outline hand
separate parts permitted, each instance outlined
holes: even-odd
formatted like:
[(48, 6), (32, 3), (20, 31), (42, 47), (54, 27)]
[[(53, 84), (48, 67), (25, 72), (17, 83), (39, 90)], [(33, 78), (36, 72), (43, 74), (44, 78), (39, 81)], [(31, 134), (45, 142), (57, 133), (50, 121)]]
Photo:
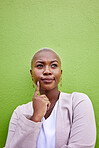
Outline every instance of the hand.
[(49, 108), (51, 103), (50, 102), (46, 95), (40, 95), (39, 97), (38, 93), (39, 94), (40, 85), (38, 80), (37, 85), (37, 87), (34, 94), (33, 99), (33, 111), (34, 109), (33, 116), (31, 118), (32, 121), (36, 122), (40, 122), (41, 120), (44, 116)]

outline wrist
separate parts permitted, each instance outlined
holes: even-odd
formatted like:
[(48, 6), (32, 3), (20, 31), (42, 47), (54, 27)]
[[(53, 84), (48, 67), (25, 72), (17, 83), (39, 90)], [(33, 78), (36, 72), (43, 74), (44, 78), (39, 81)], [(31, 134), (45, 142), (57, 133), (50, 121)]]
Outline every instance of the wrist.
[(41, 118), (38, 116), (33, 115), (30, 119), (32, 121), (37, 122), (41, 122)]

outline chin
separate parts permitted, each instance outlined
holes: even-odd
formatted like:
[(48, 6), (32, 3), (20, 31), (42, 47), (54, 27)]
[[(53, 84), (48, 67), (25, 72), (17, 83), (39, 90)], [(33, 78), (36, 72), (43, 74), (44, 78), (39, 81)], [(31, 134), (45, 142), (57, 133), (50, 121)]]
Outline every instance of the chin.
[(41, 89), (48, 91), (49, 91), (56, 88), (58, 86), (47, 85), (49, 84), (41, 86)]

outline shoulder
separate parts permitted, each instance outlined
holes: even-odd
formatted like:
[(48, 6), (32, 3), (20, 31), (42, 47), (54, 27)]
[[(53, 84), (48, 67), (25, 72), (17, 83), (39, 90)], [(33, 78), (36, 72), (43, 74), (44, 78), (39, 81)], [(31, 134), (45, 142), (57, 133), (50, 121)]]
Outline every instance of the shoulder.
[(76, 92), (74, 92), (71, 94), (73, 99), (78, 98), (76, 99), (85, 100), (90, 98), (84, 93)]
[(72, 99), (73, 109), (74, 109), (78, 106), (83, 106), (84, 108), (87, 107), (92, 106), (92, 104), (90, 99), (86, 94), (77, 92), (73, 92), (72, 95)]
[(18, 117), (23, 114), (24, 115), (30, 115), (28, 116), (32, 115), (33, 111), (32, 102), (33, 101), (26, 103), (28, 104), (19, 105), (14, 111), (14, 112)]
[(78, 92), (74, 92), (70, 94), (68, 93), (61, 92), (61, 101), (62, 103), (72, 107), (72, 109), (76, 107), (77, 105), (84, 104), (88, 104), (86, 105), (90, 104), (91, 105), (92, 104), (91, 101), (87, 95), (83, 93)]
[(68, 115), (71, 122), (72, 124), (73, 120), (74, 119), (76, 120), (78, 117), (79, 119), (82, 118), (86, 118), (88, 119), (87, 122), (89, 119), (90, 118), (94, 119), (94, 113), (93, 106), (90, 99), (89, 98), (86, 94), (77, 92), (73, 92), (72, 94), (62, 93), (61, 92), (61, 97), (60, 101), (59, 106), (60, 107), (62, 112), (64, 111), (65, 113), (66, 109), (68, 111)]
[(72, 99), (72, 100), (76, 98), (76, 100), (82, 99), (80, 100), (85, 99), (89, 99), (89, 97), (84, 93), (76, 92), (70, 93), (72, 94), (61, 92), (62, 97), (67, 97)]

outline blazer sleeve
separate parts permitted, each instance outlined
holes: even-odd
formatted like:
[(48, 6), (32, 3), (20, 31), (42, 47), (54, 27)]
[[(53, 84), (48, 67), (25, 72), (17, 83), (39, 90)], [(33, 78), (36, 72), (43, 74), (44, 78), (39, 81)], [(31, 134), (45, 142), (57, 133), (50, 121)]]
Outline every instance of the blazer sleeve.
[[(95, 147), (96, 135), (96, 129), (95, 118), (92, 104), (90, 100), (87, 95), (83, 94), (80, 95), (80, 96), (77, 93), (76, 95), (73, 99), (73, 105), (72, 122), (71, 129), (69, 138), (68, 143), (67, 145), (64, 145), (60, 148), (93, 148)], [(79, 96), (80, 98), (81, 99), (77, 99)]]
[(40, 122), (36, 123), (28, 119), (29, 117), (30, 119), (30, 116), (22, 114), (19, 115), (19, 107), (16, 107), (18, 108), (14, 111), (10, 121), (8, 133), (7, 139), (6, 143), (5, 148), (32, 148), (32, 147), (34, 148), (36, 147), (36, 143), (37, 139), (41, 126), (42, 123)]

